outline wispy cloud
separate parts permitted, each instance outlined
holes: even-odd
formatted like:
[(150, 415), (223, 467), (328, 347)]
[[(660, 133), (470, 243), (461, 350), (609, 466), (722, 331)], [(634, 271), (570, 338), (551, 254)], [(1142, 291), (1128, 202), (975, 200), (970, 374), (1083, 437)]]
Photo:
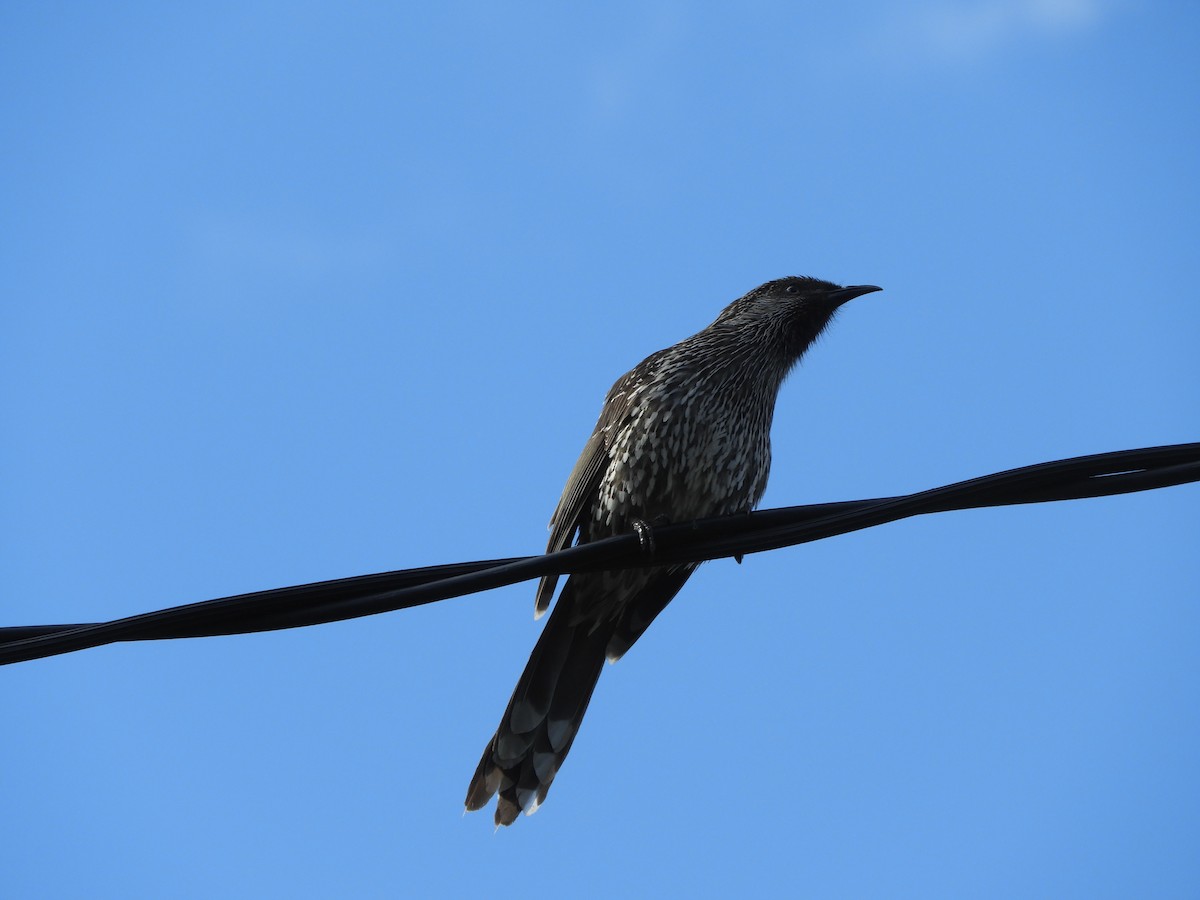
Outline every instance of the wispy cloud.
[(314, 227), (280, 216), (229, 213), (198, 216), (182, 236), (180, 280), (184, 286), (179, 296), (188, 298), (192, 309), (203, 316), (256, 315), (300, 304), (344, 304), (353, 296), (367, 296), (364, 279), (371, 279), (386, 270), (396, 253), (397, 243), (393, 235), (381, 232), (352, 233), (329, 227)]
[(265, 223), (237, 217), (207, 219), (199, 223), (192, 236), (191, 250), (207, 264), (221, 269), (259, 272), (285, 276), (306, 277), (342, 274), (374, 269), (385, 260), (389, 247), (377, 236), (351, 235), (300, 227), (282, 222)]
[(623, 116), (647, 88), (647, 84), (662, 65), (663, 60), (677, 52), (682, 45), (687, 29), (686, 9), (676, 0), (664, 0), (641, 7), (637, 21), (632, 24), (620, 42), (603, 50), (593, 67), (589, 85), (591, 96), (590, 113), (594, 123), (607, 123)]
[(931, 60), (967, 62), (983, 58), (1025, 40), (1063, 36), (1090, 28), (1103, 20), (1115, 8), (1115, 0), (940, 0), (936, 2), (911, 6), (887, 28), (886, 41), (895, 54), (910, 56), (916, 54)]

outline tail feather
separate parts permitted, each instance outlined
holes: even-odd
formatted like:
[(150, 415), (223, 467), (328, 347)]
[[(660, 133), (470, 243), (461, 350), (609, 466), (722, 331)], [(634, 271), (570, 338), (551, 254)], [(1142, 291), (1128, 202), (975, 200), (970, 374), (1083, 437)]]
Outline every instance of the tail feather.
[[(521, 812), (532, 813), (544, 799), (579, 730), (606, 658), (615, 661), (641, 636), (695, 569), (695, 564), (659, 568), (631, 585), (626, 575), (617, 575), (617, 585), (598, 577), (570, 577), (522, 673), (497, 730), (488, 743), (468, 789), (465, 807), (471, 811), (484, 808), (493, 796), (499, 794), (495, 816), (496, 825), (510, 825)], [(611, 600), (608, 610), (596, 609), (596, 596)]]
[(608, 660), (614, 662), (621, 658), (641, 636), (674, 597), (697, 567), (694, 563), (661, 569), (645, 585), (634, 602), (627, 603), (623, 608), (605, 652)]
[(559, 623), (554, 623), (552, 616), (535, 647), (514, 691), (500, 729), (507, 727), (513, 735), (533, 732), (549, 712), (561, 671), (566, 663), (573, 644), (569, 634), (563, 634)]
[(612, 625), (596, 628), (594, 622), (574, 621), (569, 582), (551, 615), (520, 678), (496, 732), (487, 745), (467, 791), (466, 808), (474, 811), (486, 805), (493, 795), (499, 794), (495, 815), (496, 825), (510, 825), (522, 811), (532, 813), (543, 801), (576, 736), (604, 664), (606, 647), (611, 636)]

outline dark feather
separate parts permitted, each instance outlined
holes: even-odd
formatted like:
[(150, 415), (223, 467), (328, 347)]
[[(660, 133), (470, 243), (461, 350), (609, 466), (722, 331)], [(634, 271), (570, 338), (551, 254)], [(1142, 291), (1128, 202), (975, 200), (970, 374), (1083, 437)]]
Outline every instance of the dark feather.
[[(546, 553), (552, 553), (569, 547), (577, 531), (589, 515), (593, 501), (608, 461), (602, 433), (597, 429), (589, 440), (569, 476), (562, 495), (551, 519), (551, 533)], [(539, 582), (535, 599), (535, 617), (541, 617), (549, 607), (558, 579), (557, 575), (543, 577)]]
[(487, 745), (467, 792), (466, 809), (481, 809), (497, 791), (500, 796), (495, 815), (496, 825), (510, 824), (523, 809), (531, 812), (544, 798), (575, 737), (604, 664), (605, 652), (614, 622), (601, 629), (574, 617), (573, 583), (569, 580), (523, 671), (495, 734)]
[[(607, 395), (597, 425), (569, 477), (551, 520), (549, 551), (625, 533), (644, 522), (655, 524), (751, 511), (761, 499), (770, 469), (770, 430), (778, 388), (842, 302), (878, 288), (867, 286), (844, 288), (817, 279), (794, 277), (768, 282), (728, 305), (708, 328), (649, 357), (618, 380)], [(477, 810), (498, 794), (495, 822), (506, 825), (540, 805), (573, 744), (606, 658), (616, 661), (636, 642), (684, 584), (695, 568), (692, 564), (572, 575), (567, 581), (470, 784), (465, 805)], [(539, 582), (534, 606), (539, 615), (549, 608), (558, 578), (549, 575)]]

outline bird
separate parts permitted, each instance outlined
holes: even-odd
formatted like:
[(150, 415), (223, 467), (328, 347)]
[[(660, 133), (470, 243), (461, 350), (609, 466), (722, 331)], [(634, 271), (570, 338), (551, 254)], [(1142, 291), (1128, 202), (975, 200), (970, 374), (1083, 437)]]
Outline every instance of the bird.
[[(882, 289), (873, 285), (842, 286), (802, 275), (768, 281), (733, 301), (703, 330), (646, 358), (619, 379), (608, 392), (598, 421), (569, 477), (550, 522), (547, 552), (630, 532), (652, 537), (652, 526), (748, 512), (756, 508), (766, 488), (771, 462), (770, 433), (777, 396), (782, 383), (846, 301)], [(465, 811), (482, 810), (496, 794), (495, 827), (511, 825), (522, 811), (530, 815), (542, 804), (576, 737), (606, 659), (614, 663), (628, 651), (694, 573), (698, 563), (654, 565), (651, 541), (646, 568), (573, 574), (566, 581), (469, 784)], [(559, 577), (552, 575), (540, 578), (535, 597), (535, 618), (548, 611)]]

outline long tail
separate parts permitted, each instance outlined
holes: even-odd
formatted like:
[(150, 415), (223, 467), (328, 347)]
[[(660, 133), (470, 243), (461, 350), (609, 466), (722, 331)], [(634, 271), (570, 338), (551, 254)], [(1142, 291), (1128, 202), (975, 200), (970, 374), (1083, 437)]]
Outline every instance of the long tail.
[(574, 606), (569, 595), (572, 585), (568, 582), (546, 625), (515, 688), (496, 733), (488, 743), (467, 792), (466, 807), (469, 812), (483, 808), (498, 791), (495, 824), (510, 825), (522, 811), (531, 814), (542, 803), (577, 734), (606, 657), (606, 648), (613, 631), (613, 626), (596, 627), (594, 622), (573, 622)]

